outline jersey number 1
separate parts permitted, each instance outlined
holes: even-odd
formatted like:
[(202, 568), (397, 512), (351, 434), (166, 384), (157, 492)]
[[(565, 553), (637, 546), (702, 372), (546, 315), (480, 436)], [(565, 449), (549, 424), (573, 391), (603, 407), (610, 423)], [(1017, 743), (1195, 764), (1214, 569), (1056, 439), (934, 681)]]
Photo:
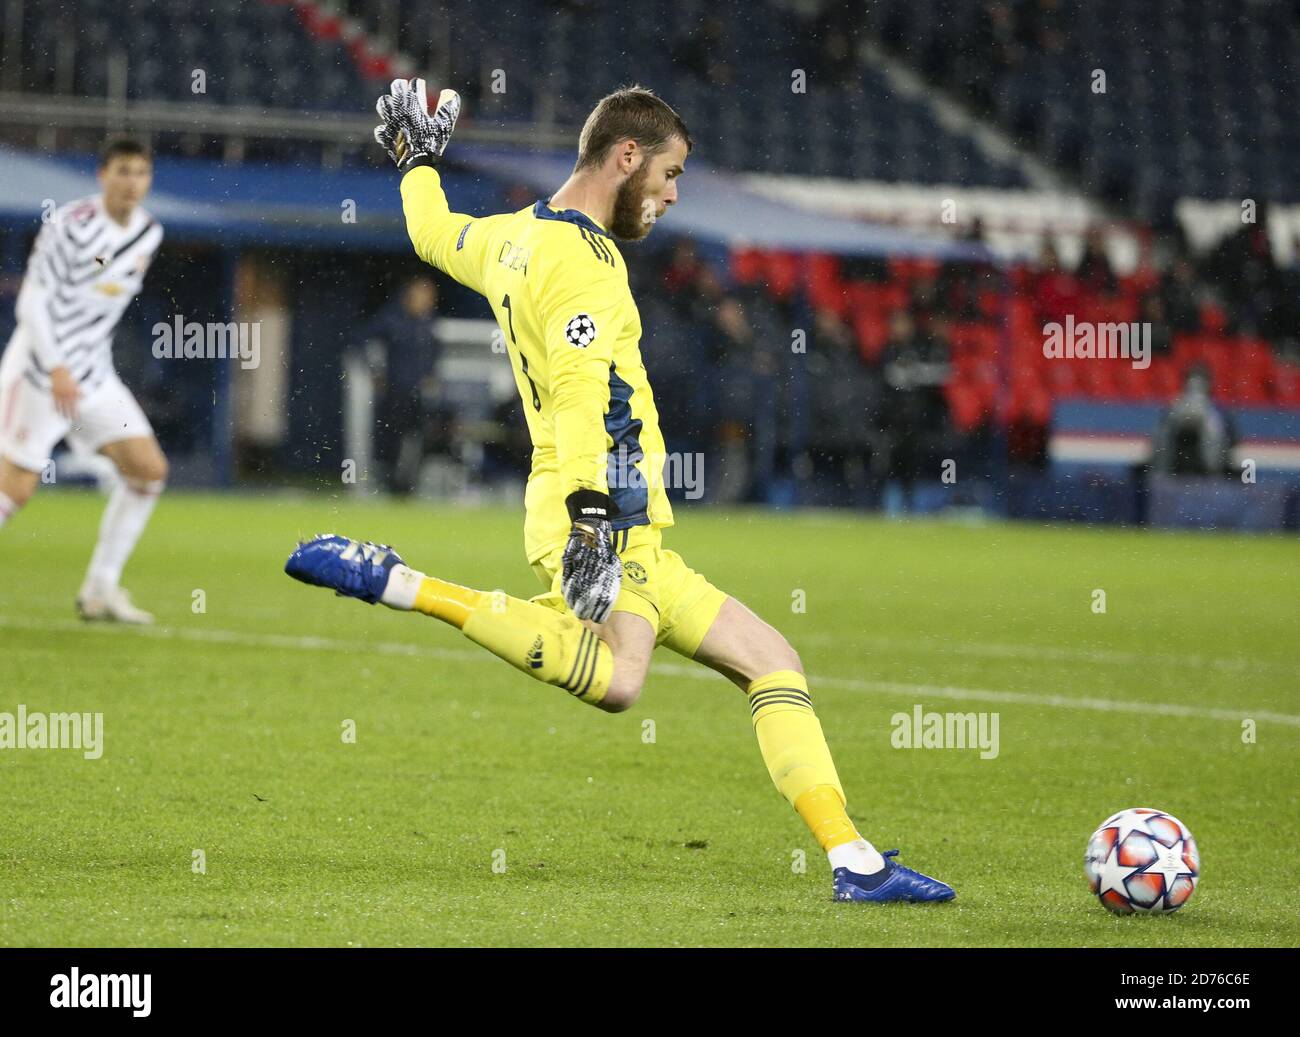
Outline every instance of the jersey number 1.
[[(528, 373), (528, 362), (520, 349), (519, 354), (522, 372), (530, 387), (532, 396), (532, 400), (535, 410), (541, 411), (541, 401), (535, 384)], [(517, 340), (513, 327), (513, 314), (509, 294), (503, 297), (502, 307), (506, 310), (508, 319), (508, 327), (512, 343), (517, 346)]]

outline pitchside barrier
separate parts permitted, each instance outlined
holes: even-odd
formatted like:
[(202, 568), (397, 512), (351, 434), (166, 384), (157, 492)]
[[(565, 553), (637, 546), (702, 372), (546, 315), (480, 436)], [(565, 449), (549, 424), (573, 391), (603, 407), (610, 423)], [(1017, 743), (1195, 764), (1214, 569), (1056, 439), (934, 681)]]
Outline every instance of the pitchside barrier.
[[(476, 486), (484, 458), (485, 446), (493, 434), (495, 408), (515, 397), (516, 389), (511, 368), (506, 358), (497, 325), (491, 320), (442, 318), (434, 320), (434, 332), (442, 350), (433, 371), (436, 381), (437, 403), (453, 412), (456, 431), (454, 461), (459, 467), (458, 478), (442, 480), (445, 488)], [(375, 371), (383, 361), (362, 345), (344, 356), (343, 403), (345, 456), (355, 462), (356, 479), (348, 487), (357, 494), (373, 493), (377, 484), (373, 478), (376, 405)], [(419, 387), (412, 386), (410, 392), (419, 393)]]
[(1135, 521), (1157, 526), (1210, 529), (1272, 530), (1296, 527), (1300, 492), (1300, 410), (1265, 407), (1221, 407), (1236, 435), (1230, 454), (1230, 472), (1221, 476), (1177, 476), (1148, 471), (1154, 434), (1167, 407), (1159, 404), (1062, 400), (1054, 408), (1049, 446), (1050, 499), (1036, 502), (1042, 507), (1059, 513), (1041, 517), (1082, 518), (1105, 522)]

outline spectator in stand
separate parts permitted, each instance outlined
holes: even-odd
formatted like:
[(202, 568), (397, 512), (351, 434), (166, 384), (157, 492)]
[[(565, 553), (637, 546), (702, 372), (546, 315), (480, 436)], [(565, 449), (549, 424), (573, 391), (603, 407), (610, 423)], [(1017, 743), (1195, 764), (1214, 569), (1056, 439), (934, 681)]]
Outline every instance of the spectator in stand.
[(1020, 38), (1016, 19), (1010, 2), (990, 3), (987, 8), (987, 17), (990, 28), (989, 33), (995, 44), (991, 55), (991, 63), (1005, 70), (1015, 69), (1021, 62), (1022, 44), (1028, 42)]
[(841, 264), (841, 277), (847, 281), (861, 281), (877, 284), (888, 282), (891, 278), (889, 260), (883, 256), (852, 255), (843, 257)]
[(1170, 355), (1172, 348), (1171, 326), (1165, 308), (1164, 300), (1159, 292), (1152, 292), (1143, 296), (1139, 303), (1138, 321), (1149, 324), (1151, 328), (1151, 345), (1152, 355), (1157, 357)]
[(807, 356), (811, 428), (804, 462), (796, 466), (806, 484), (806, 492), (817, 504), (868, 504), (874, 502), (873, 465), (878, 459), (881, 389), (879, 376), (861, 360), (852, 331), (831, 308), (819, 308), (814, 315), (814, 325)]
[(1036, 319), (1039, 323), (1062, 322), (1067, 314), (1078, 312), (1081, 296), (1077, 279), (1070, 273), (1062, 269), (1054, 244), (1050, 237), (1045, 237), (1040, 255), (1039, 268), (1033, 283), (1033, 300)]
[(1195, 269), (1189, 257), (1180, 255), (1174, 262), (1171, 270), (1162, 277), (1158, 291), (1166, 319), (1171, 330), (1180, 334), (1195, 334), (1201, 330), (1200, 291), (1197, 284)]
[(1032, 20), (1034, 36), (1034, 49), (1039, 52), (1054, 55), (1062, 53), (1067, 43), (1069, 28), (1059, 0), (1037, 0), (1036, 4), (1026, 6), (1026, 10), (1032, 10)]
[[(684, 316), (705, 329), (714, 324), (726, 293), (721, 277), (710, 265), (703, 264), (699, 269), (691, 290), (683, 295)], [(715, 337), (714, 341), (713, 354), (716, 362), (720, 362), (722, 357), (722, 348)]]
[(1286, 284), (1274, 260), (1267, 232), (1267, 208), (1261, 203), (1256, 212), (1257, 222), (1245, 225), (1238, 231), (1222, 240), (1206, 259), (1204, 266), (1207, 276), (1222, 292), (1228, 309), (1235, 317), (1233, 330), (1274, 338), (1288, 331), (1280, 319), (1286, 310), (1282, 305)]
[(407, 282), (396, 297), (383, 307), (369, 327), (368, 341), (378, 348), (370, 350), (375, 377), (375, 453), (386, 489), (401, 496), (413, 492), (421, 462), (429, 446), (439, 451), (447, 450), (449, 437), (444, 413), (429, 405), (437, 389), (434, 373), (441, 347), (433, 329), (438, 297), (436, 285), (431, 277), (420, 275)]
[(932, 275), (921, 275), (911, 282), (909, 293), (909, 309), (914, 313), (932, 313), (937, 312), (947, 314), (949, 309), (947, 300), (940, 291), (937, 278)]
[(978, 297), (979, 276), (974, 264), (961, 262), (947, 262), (941, 267), (936, 288), (936, 297), (942, 310), (958, 321), (973, 321), (979, 318)]
[(1098, 227), (1088, 229), (1085, 239), (1085, 249), (1075, 274), (1082, 290), (1095, 299), (1108, 299), (1113, 297), (1118, 289), (1118, 283), (1106, 252), (1105, 237)]
[(1293, 267), (1279, 271), (1280, 297), (1273, 312), (1275, 326), (1269, 340), (1279, 358), (1286, 358), (1292, 363), (1300, 364), (1300, 269)]
[(794, 18), (792, 38), (806, 46), (810, 44), (818, 49), (807, 52), (807, 56), (814, 59), (819, 78), (840, 88), (851, 87), (860, 74), (857, 50), (858, 42), (863, 38), (866, 7), (858, 0), (784, 0)]
[[(936, 311), (954, 320), (962, 322), (981, 320), (980, 293), (995, 287), (996, 278), (994, 268), (987, 262), (963, 262), (942, 263), (935, 288)], [(979, 244), (984, 244), (984, 226), (981, 218), (977, 217), (957, 235), (957, 240)]]
[(696, 287), (699, 278), (703, 270), (703, 265), (693, 240), (688, 238), (679, 238), (673, 245), (668, 254), (668, 260), (663, 270), (662, 285), (667, 294), (676, 301), (688, 302)]
[(674, 65), (706, 84), (713, 86), (728, 86), (732, 80), (732, 69), (723, 56), (725, 52), (726, 33), (722, 23), (716, 16), (705, 16), (697, 27), (681, 38), (675, 43), (672, 50)]
[(1152, 471), (1181, 476), (1234, 476), (1231, 453), (1235, 438), (1230, 418), (1212, 401), (1209, 375), (1204, 367), (1198, 366), (1189, 370), (1184, 381), (1183, 392), (1162, 417), (1153, 437)]
[(885, 387), (884, 413), (889, 447), (888, 474), (901, 491), (901, 505), (906, 510), (911, 509), (914, 483), (930, 474), (937, 478), (938, 473), (932, 464), (935, 445), (943, 438), (946, 422), (946, 405), (941, 391), (949, 372), (946, 354), (939, 343), (929, 336), (918, 335), (912, 320), (906, 312), (898, 311), (891, 318), (890, 333), (881, 361)]
[(758, 349), (753, 327), (742, 303), (733, 296), (724, 294), (717, 301), (710, 328), (716, 362), (716, 390), (713, 396), (718, 408), (718, 438), (722, 460), (717, 499), (728, 501), (744, 500), (756, 489), (764, 474), (765, 461), (770, 469), (770, 452), (767, 448), (777, 399), (775, 367), (768, 352)]

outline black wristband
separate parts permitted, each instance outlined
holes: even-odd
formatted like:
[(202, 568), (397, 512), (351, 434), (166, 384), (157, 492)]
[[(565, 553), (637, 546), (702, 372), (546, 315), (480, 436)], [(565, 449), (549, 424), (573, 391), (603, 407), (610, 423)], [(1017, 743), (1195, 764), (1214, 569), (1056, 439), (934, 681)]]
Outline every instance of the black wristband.
[(399, 173), (403, 176), (414, 168), (421, 166), (426, 166), (433, 168), (437, 166), (437, 158), (430, 154), (420, 154), (409, 159), (403, 162), (398, 165)]
[(620, 511), (608, 495), (592, 489), (579, 489), (570, 494), (565, 501), (571, 521), (606, 521), (618, 515)]

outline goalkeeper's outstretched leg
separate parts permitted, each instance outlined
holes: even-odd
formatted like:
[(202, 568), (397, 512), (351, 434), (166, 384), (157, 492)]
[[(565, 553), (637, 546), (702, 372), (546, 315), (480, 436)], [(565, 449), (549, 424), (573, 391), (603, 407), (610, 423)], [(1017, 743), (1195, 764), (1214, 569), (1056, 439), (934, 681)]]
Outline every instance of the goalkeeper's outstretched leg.
[(860, 835), (846, 811), (846, 798), (813, 706), (800, 658), (783, 636), (735, 599), (728, 596), (692, 658), (726, 676), (745, 692), (762, 757), (778, 790), (791, 803), (828, 856), (832, 870), (834, 899), (876, 902), (950, 900), (956, 895), (950, 886), (893, 862), (897, 849), (881, 854)]
[(326, 534), (298, 546), (287, 562), (284, 571), (300, 581), (332, 589), (342, 595), (404, 611), (414, 611), (440, 619), (528, 676), (561, 688), (583, 701), (613, 713), (628, 709), (639, 697), (654, 646), (654, 630), (643, 617), (618, 611), (602, 626), (579, 620), (558, 602), (556, 607), (510, 596), (500, 591), (479, 591), (431, 577), (409, 568), (391, 548)]
[[(373, 604), (430, 615), (454, 626), (474, 641), (532, 678), (562, 688), (581, 700), (613, 713), (628, 709), (640, 694), (657, 637), (654, 628), (643, 616), (616, 610), (602, 626), (577, 619), (567, 608), (464, 587), (413, 571), (391, 548), (327, 534), (300, 545), (286, 562), (286, 572), (295, 578)], [(726, 597), (692, 656), (730, 679), (745, 691), (760, 751), (777, 788), (800, 815), (829, 857), (836, 900), (877, 902), (950, 900), (955, 895), (950, 886), (893, 862), (897, 849), (881, 854), (861, 836), (845, 811), (846, 799), (811, 701), (800, 658), (781, 634), (732, 597)]]

